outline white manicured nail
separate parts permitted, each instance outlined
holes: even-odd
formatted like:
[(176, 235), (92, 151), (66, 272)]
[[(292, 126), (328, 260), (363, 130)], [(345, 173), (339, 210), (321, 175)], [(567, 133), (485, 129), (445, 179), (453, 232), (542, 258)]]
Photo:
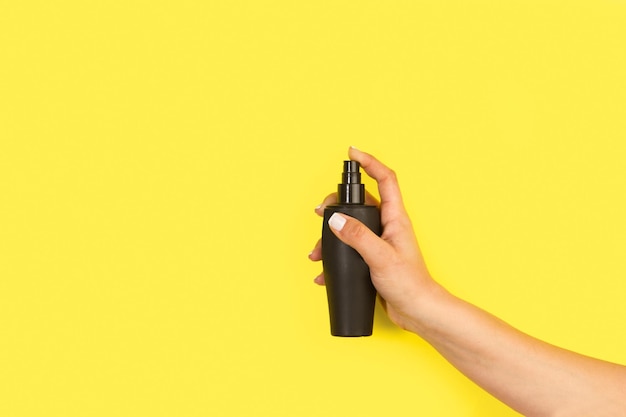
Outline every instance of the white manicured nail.
[(338, 213), (333, 213), (331, 217), (329, 218), (328, 222), (329, 226), (337, 231), (341, 231), (343, 228), (346, 222), (346, 218)]

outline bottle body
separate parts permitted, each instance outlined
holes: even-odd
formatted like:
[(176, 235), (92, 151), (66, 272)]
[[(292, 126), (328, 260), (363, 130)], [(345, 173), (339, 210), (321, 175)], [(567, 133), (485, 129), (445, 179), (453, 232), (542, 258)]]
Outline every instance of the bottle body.
[(372, 334), (374, 312), (376, 297), (376, 291), (371, 280), (369, 268), (357, 251), (340, 241), (328, 227), (328, 220), (333, 213), (339, 212), (358, 219), (377, 235), (381, 235), (380, 213), (376, 206), (361, 204), (336, 204), (325, 208), (322, 232), (322, 254), (324, 273), (327, 292), (331, 330), (333, 336), (353, 337), (358, 336), (368, 336)]

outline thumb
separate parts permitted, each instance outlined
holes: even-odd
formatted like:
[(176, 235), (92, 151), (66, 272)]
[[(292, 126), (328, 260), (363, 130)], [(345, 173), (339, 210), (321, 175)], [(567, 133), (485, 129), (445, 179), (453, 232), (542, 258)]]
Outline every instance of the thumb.
[(357, 219), (342, 213), (335, 212), (331, 216), (328, 221), (330, 228), (337, 237), (344, 243), (350, 246), (358, 252), (363, 258), (370, 268), (381, 268), (390, 255), (391, 246)]

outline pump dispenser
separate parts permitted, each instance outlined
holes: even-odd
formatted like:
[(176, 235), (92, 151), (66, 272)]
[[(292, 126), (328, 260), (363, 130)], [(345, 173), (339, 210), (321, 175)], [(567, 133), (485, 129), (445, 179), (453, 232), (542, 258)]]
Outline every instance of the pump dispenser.
[(333, 213), (339, 212), (358, 219), (380, 237), (381, 232), (380, 213), (376, 206), (365, 204), (365, 188), (361, 181), (360, 164), (356, 161), (344, 161), (342, 183), (338, 185), (337, 204), (325, 207), (322, 234), (322, 253), (324, 273), (327, 292), (331, 330), (333, 336), (353, 337), (358, 336), (368, 336), (372, 334), (374, 312), (376, 295), (376, 291), (371, 281), (369, 268), (360, 255), (354, 249), (340, 241), (330, 229), (328, 222)]

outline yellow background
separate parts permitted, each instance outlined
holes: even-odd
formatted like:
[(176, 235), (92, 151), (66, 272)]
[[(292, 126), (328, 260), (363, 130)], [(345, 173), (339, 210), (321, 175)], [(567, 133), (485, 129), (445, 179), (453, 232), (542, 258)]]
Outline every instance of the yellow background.
[(626, 3), (622, 1), (195, 1), (104, 1), (2, 1), (0, 5), (0, 416), (379, 416), (383, 413), (430, 416), (517, 416), (466, 380), (417, 337), (397, 329), (378, 311), (373, 338), (333, 339), (329, 334), (325, 291), (311, 282), (322, 266), (306, 259), (322, 228), (312, 209), (336, 187), (349, 144), (373, 153), (397, 171), (431, 273), (452, 291), (531, 334), (583, 353), (626, 364), (625, 300), (626, 288)]

